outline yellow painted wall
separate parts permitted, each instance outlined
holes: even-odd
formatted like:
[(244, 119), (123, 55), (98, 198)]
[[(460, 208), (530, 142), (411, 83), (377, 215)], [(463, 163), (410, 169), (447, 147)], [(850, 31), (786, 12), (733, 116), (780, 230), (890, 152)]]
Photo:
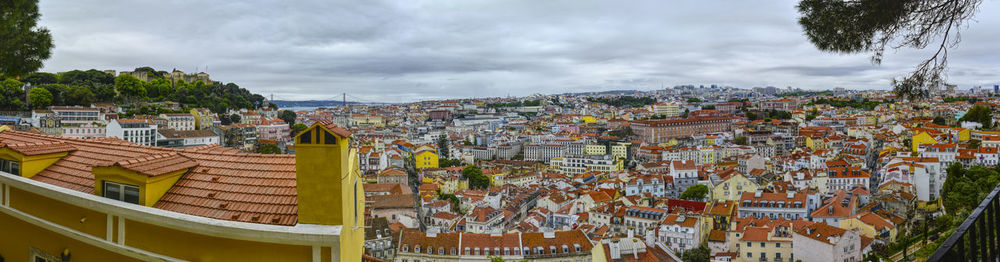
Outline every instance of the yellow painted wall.
[[(106, 214), (67, 204), (63, 202), (14, 188), (8, 187), (10, 191), (10, 206), (15, 209), (19, 210), (30, 215), (43, 218), (53, 223), (100, 238), (104, 238), (106, 234)], [(0, 232), (5, 232), (8, 230), (2, 230), (5, 224), (0, 224)], [(4, 233), (0, 233), (0, 239), (7, 238)]]
[[(341, 240), (340, 261), (360, 261), (363, 250), (364, 234), (364, 195), (363, 184), (360, 180), (360, 169), (356, 152), (350, 149), (350, 141), (348, 137), (333, 136), (336, 140), (326, 145), (324, 132), (331, 132), (319, 124), (314, 124), (296, 138), (296, 161), (298, 204), (298, 222), (306, 224), (343, 225)], [(312, 136), (312, 143), (301, 143), (302, 136)]]
[(268, 243), (214, 237), (209, 235), (195, 234), (171, 229), (163, 227), (125, 219), (125, 241), (126, 245), (181, 259), (192, 261), (312, 261), (312, 250), (310, 246), (289, 245)]
[(586, 145), (584, 148), (584, 153), (588, 155), (605, 155), (607, 152), (606, 147), (603, 145)]
[(418, 153), (415, 157), (415, 162), (417, 169), (435, 168), (439, 168), (439, 156), (432, 151), (422, 151)]
[[(31, 257), (30, 248), (35, 248), (51, 255), (57, 256), (65, 250), (69, 250), (71, 257), (71, 261), (139, 261), (134, 259), (78, 241), (68, 238), (56, 233), (4, 214), (0, 212), (0, 229), (3, 233), (0, 239), (0, 253), (6, 261), (33, 261)], [(91, 223), (104, 225), (104, 219), (94, 219)]]
[(92, 172), (95, 177), (94, 181), (95, 195), (103, 196), (103, 187), (104, 181), (108, 181), (123, 184), (131, 185), (139, 187), (139, 204), (146, 206), (153, 206), (179, 179), (183, 174), (187, 172), (187, 169), (177, 171), (162, 175), (151, 177), (128, 170), (116, 166), (110, 167), (93, 167)]
[(936, 144), (937, 142), (935, 139), (925, 132), (920, 133), (913, 136), (911, 141), (912, 145), (912, 151), (910, 152), (916, 152), (921, 144)]
[(23, 177), (30, 178), (56, 162), (68, 154), (68, 152), (64, 152), (32, 156), (25, 156), (8, 148), (0, 148), (0, 158), (20, 162), (21, 174), (16, 174)]
[(731, 178), (713, 187), (711, 191), (711, 200), (739, 200), (743, 192), (754, 192), (759, 189), (759, 185), (748, 179), (741, 174), (734, 174)]
[(958, 140), (961, 142), (967, 141), (971, 139), (971, 133), (970, 129), (961, 129), (958, 133)]

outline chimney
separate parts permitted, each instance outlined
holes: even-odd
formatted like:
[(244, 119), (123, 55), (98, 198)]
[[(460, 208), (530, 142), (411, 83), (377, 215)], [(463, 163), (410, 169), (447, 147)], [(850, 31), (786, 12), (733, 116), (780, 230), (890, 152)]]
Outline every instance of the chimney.
[[(350, 137), (352, 133), (326, 120), (315, 123), (295, 137), (296, 183), (298, 207), (298, 224), (333, 225), (342, 226), (341, 242), (360, 243), (364, 242), (364, 221), (365, 199), (362, 184), (359, 180), (359, 163), (356, 153), (350, 147)], [(361, 252), (348, 252), (344, 250), (339, 256), (339, 261), (361, 261)]]

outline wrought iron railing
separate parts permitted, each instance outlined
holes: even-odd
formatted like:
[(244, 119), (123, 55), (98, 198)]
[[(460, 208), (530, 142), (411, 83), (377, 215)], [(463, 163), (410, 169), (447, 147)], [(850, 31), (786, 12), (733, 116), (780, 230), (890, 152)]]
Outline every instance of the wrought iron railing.
[(969, 216), (935, 252), (927, 261), (931, 262), (944, 261), (997, 261), (1000, 255), (1000, 221), (1000, 186), (998, 184)]

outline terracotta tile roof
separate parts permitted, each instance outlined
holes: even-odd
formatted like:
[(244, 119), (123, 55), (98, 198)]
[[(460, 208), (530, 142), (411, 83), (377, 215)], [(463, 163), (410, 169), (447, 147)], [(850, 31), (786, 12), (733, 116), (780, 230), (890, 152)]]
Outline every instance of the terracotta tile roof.
[(708, 237), (708, 241), (713, 242), (726, 242), (726, 240), (727, 232), (723, 230), (711, 230), (709, 235)]
[(811, 239), (832, 245), (833, 245), (837, 242), (834, 238), (838, 238), (844, 234), (847, 230), (832, 226), (825, 223), (814, 223), (796, 231), (796, 234), (811, 238)]
[(682, 227), (695, 227), (698, 221), (698, 217), (694, 216), (685, 216), (681, 217), (680, 215), (676, 214), (670, 214), (660, 223), (666, 225), (676, 225)]
[(404, 195), (400, 194), (401, 195), (378, 195), (372, 196), (367, 198), (371, 203), (371, 208), (379, 209), (386, 208), (384, 209), (395, 208), (413, 208), (415, 204), (414, 196), (412, 194), (408, 194)]
[(189, 169), (198, 165), (198, 163), (176, 152), (167, 153), (147, 156), (139, 158), (123, 160), (107, 165), (96, 165), (99, 166), (118, 166), (132, 171), (150, 176), (157, 176), (181, 170)]
[(562, 253), (561, 245), (565, 245), (569, 246), (569, 252), (574, 252), (574, 244), (579, 245), (584, 252), (589, 252), (593, 247), (590, 240), (582, 231), (576, 230), (572, 230), (570, 231), (558, 231), (554, 232), (554, 237), (549, 238), (545, 238), (543, 233), (522, 233), (521, 238), (522, 242), (522, 246), (533, 249), (536, 247), (543, 247), (548, 255), (550, 250), (546, 247), (554, 246), (556, 247), (556, 253)]
[(0, 148), (8, 148), (16, 152), (26, 156), (42, 155), (56, 153), (73, 151), (76, 148), (60, 141), (43, 141), (45, 142), (25, 143), (0, 143)]
[(323, 126), (330, 131), (339, 136), (344, 137), (348, 137), (353, 133), (351, 132), (338, 126), (331, 121), (329, 120), (321, 120), (317, 122), (317, 123)]
[[(197, 163), (197, 167), (192, 168), (174, 184), (153, 207), (164, 210), (217, 219), (266, 224), (293, 225), (297, 223), (297, 203), (295, 161), (294, 155), (269, 155), (240, 153), (236, 150), (215, 145), (178, 149), (142, 146), (116, 139), (93, 139), (89, 140), (55, 137), (15, 131), (0, 132), (0, 143), (13, 144), (23, 143), (62, 142), (77, 149), (31, 178), (38, 181), (90, 194), (94, 194), (94, 178), (90, 167), (113, 165), (121, 161), (141, 159), (153, 156), (174, 153)], [(157, 159), (157, 163), (168, 160), (175, 161), (180, 158)], [(185, 165), (191, 165), (186, 161), (179, 161)]]
[(744, 229), (743, 237), (739, 240), (743, 241), (764, 242), (768, 241), (768, 236), (770, 229), (766, 227), (748, 227)]

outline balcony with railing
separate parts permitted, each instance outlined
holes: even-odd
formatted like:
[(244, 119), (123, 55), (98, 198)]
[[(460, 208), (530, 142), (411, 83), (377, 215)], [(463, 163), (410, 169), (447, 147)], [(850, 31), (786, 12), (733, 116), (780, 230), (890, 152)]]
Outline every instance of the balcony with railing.
[(927, 261), (931, 262), (944, 261), (999, 261), (1000, 255), (1000, 196), (1000, 184), (987, 196), (969, 216), (935, 252)]

